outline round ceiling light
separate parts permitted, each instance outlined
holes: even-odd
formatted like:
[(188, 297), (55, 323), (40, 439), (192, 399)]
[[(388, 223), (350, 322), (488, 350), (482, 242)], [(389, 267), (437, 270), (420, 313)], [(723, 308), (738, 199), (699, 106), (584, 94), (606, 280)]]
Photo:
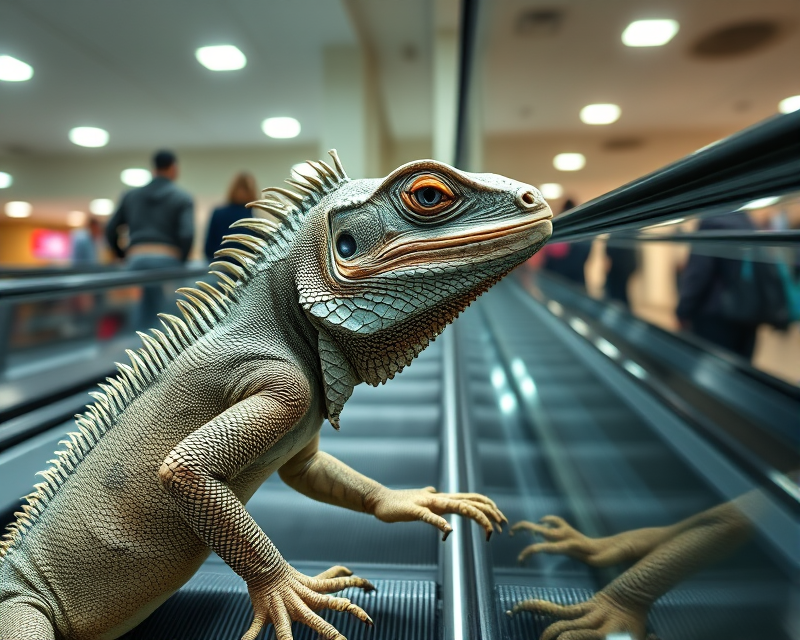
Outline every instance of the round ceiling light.
[(562, 197), (564, 191), (562, 185), (557, 183), (545, 183), (540, 185), (539, 189), (543, 197), (547, 200), (552, 200), (557, 199)]
[(32, 211), (32, 206), (29, 202), (21, 201), (10, 201), (5, 204), (5, 212), (8, 217), (17, 218), (26, 218), (30, 216)]
[(68, 226), (75, 227), (79, 227), (83, 226), (86, 222), (87, 218), (85, 212), (81, 211), (70, 211), (67, 215), (67, 222)]
[(582, 108), (580, 112), (580, 120), (586, 124), (595, 125), (606, 125), (617, 121), (621, 114), (621, 110), (619, 106), (615, 104), (605, 103), (603, 104), (591, 104)]
[(553, 160), (553, 165), (557, 170), (564, 171), (577, 171), (585, 167), (586, 161), (585, 156), (580, 153), (562, 153), (555, 156)]
[(149, 183), (152, 177), (149, 170), (141, 168), (129, 168), (122, 171), (120, 175), (121, 181), (128, 186), (133, 187), (140, 187)]
[(204, 47), (197, 49), (195, 53), (197, 60), (208, 69), (214, 71), (224, 71), (237, 70), (245, 67), (247, 61), (245, 56), (236, 46), (230, 45), (217, 45)]
[(784, 114), (791, 113), (795, 111), (800, 110), (800, 95), (795, 95), (781, 100), (778, 106), (779, 111)]
[(75, 127), (69, 131), (69, 138), (71, 142), (79, 146), (93, 148), (107, 146), (109, 139), (109, 135), (107, 131), (103, 129), (94, 127)]
[(632, 22), (622, 33), (622, 41), (626, 46), (633, 47), (644, 47), (661, 46), (666, 44), (675, 36), (679, 29), (679, 23), (671, 19), (655, 19), (651, 20), (640, 20)]
[(262, 124), (262, 131), (269, 137), (279, 139), (285, 139), (297, 137), (301, 130), (301, 125), (297, 119), (290, 117), (272, 117), (264, 120)]
[(2, 55), (0, 58), (0, 80), (11, 82), (19, 82), (29, 80), (33, 75), (33, 68), (26, 63), (8, 55)]
[(13, 183), (13, 178), (11, 174), (4, 172), (0, 172), (0, 189), (9, 188)]
[(89, 209), (92, 214), (102, 216), (110, 216), (114, 211), (114, 204), (113, 200), (105, 198), (99, 198), (91, 201), (89, 205)]

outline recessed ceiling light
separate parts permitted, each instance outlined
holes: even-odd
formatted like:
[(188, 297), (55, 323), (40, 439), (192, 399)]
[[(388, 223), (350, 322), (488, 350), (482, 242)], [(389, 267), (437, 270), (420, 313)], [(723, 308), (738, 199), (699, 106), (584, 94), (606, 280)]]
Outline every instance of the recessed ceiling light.
[(780, 113), (787, 114), (795, 111), (800, 110), (800, 95), (795, 95), (781, 100), (778, 106)]
[(0, 189), (6, 188), (10, 187), (13, 183), (13, 177), (8, 173), (4, 172), (0, 172)]
[(272, 117), (263, 121), (262, 125), (262, 129), (268, 137), (282, 139), (293, 138), (299, 135), (301, 128), (299, 121), (291, 117)]
[(86, 216), (85, 212), (81, 211), (70, 211), (67, 215), (67, 224), (72, 227), (79, 227), (83, 226), (86, 222)]
[(658, 19), (656, 20), (641, 20), (635, 21), (628, 25), (622, 34), (622, 42), (626, 45), (632, 47), (641, 47), (662, 46), (669, 42), (679, 30), (679, 25), (677, 21), (670, 19)]
[(603, 125), (610, 124), (618, 120), (622, 111), (619, 106), (615, 104), (591, 104), (582, 108), (580, 112), (580, 120), (586, 124), (595, 125)]
[(10, 201), (5, 204), (5, 212), (8, 217), (17, 218), (26, 218), (30, 216), (32, 211), (32, 206), (29, 202), (21, 201)]
[(0, 80), (13, 82), (28, 81), (33, 75), (33, 68), (26, 63), (7, 55), (2, 55), (0, 58)]
[(89, 205), (89, 209), (92, 214), (102, 216), (110, 216), (114, 211), (114, 204), (113, 200), (105, 198), (99, 198), (91, 201)]
[(195, 54), (198, 61), (204, 66), (210, 70), (217, 71), (237, 70), (243, 68), (246, 64), (246, 57), (236, 46), (230, 45), (217, 45), (204, 47), (197, 49)]
[(586, 162), (585, 156), (580, 153), (562, 153), (555, 156), (553, 160), (553, 166), (557, 169), (563, 171), (576, 171), (581, 169), (585, 166)]
[(129, 168), (122, 171), (120, 175), (121, 181), (125, 184), (132, 187), (140, 187), (149, 183), (152, 177), (149, 170), (141, 168)]
[(70, 130), (69, 135), (70, 141), (79, 146), (88, 147), (102, 147), (108, 144), (109, 139), (109, 135), (107, 131), (103, 129), (94, 127), (76, 127)]
[(740, 206), (740, 210), (753, 210), (768, 207), (773, 205), (780, 201), (780, 197), (776, 196), (766, 197), (757, 199), (749, 202), (741, 207)]
[(551, 200), (560, 198), (563, 194), (563, 188), (561, 184), (555, 183), (545, 183), (540, 185), (539, 189), (543, 197), (547, 200)]

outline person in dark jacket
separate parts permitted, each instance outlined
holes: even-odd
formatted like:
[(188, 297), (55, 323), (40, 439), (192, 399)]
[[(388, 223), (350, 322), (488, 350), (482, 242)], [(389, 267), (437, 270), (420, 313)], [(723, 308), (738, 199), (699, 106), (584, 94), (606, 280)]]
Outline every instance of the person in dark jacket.
[[(227, 192), (227, 205), (218, 207), (213, 211), (210, 219), (205, 242), (205, 254), (208, 261), (213, 261), (215, 252), (221, 248), (223, 236), (234, 232), (229, 230), (231, 224), (241, 219), (252, 217), (254, 213), (244, 205), (258, 199), (258, 193), (255, 179), (250, 173), (240, 172), (232, 179)], [(245, 229), (237, 229), (235, 233), (246, 233)], [(227, 245), (235, 247), (237, 245)]]
[[(592, 243), (583, 241), (568, 243), (550, 243), (545, 248), (545, 260), (543, 266), (545, 270), (555, 273), (585, 288), (585, 274), (584, 267), (591, 251)], [(573, 200), (567, 198), (559, 215), (562, 215), (576, 206)]]
[[(173, 152), (163, 150), (156, 153), (153, 158), (154, 169), (152, 182), (140, 188), (133, 189), (124, 195), (115, 213), (106, 227), (106, 238), (112, 250), (118, 257), (126, 259), (128, 268), (132, 270), (162, 269), (180, 267), (187, 259), (194, 237), (194, 207), (192, 197), (173, 183), (179, 175), (177, 158)], [(149, 327), (166, 304), (162, 285), (144, 286), (142, 300), (134, 325), (138, 328)], [(127, 227), (128, 245), (124, 249), (120, 243), (122, 226)]]
[(606, 298), (620, 302), (626, 306), (630, 306), (627, 291), (628, 282), (637, 268), (637, 256), (636, 249), (629, 247), (606, 245), (606, 254), (611, 263), (606, 276), (605, 289)]
[[(702, 338), (750, 360), (753, 355), (759, 323), (742, 321), (731, 317), (730, 307), (726, 300), (735, 299), (737, 290), (742, 280), (743, 260), (710, 256), (692, 252), (678, 284), (680, 297), (676, 313), (682, 328), (690, 331)], [(702, 220), (698, 230), (702, 231), (719, 230), (740, 230), (755, 231), (755, 226), (745, 212), (738, 211), (725, 215)]]

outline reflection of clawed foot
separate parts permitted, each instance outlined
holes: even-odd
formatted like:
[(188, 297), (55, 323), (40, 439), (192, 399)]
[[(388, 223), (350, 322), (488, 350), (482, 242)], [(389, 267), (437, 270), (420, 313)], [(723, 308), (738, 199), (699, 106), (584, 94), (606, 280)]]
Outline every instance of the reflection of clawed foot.
[(582, 604), (565, 606), (542, 600), (531, 599), (519, 603), (506, 613), (511, 616), (522, 611), (528, 611), (561, 619), (548, 626), (540, 636), (540, 640), (604, 640), (611, 634), (625, 634), (633, 640), (658, 640), (654, 634), (646, 635), (646, 611), (635, 611), (623, 607), (601, 592)]
[(368, 580), (354, 576), (346, 567), (336, 566), (314, 577), (310, 577), (293, 570), (280, 578), (248, 585), (254, 611), (254, 621), (241, 640), (255, 640), (264, 626), (272, 622), (278, 640), (292, 640), (291, 623), (296, 620), (310, 627), (326, 640), (346, 640), (337, 629), (314, 612), (326, 609), (350, 613), (372, 627), (373, 622), (366, 612), (346, 598), (327, 595), (349, 587), (357, 587), (370, 591), (375, 588)]
[(529, 557), (538, 553), (559, 554), (571, 557), (595, 567), (604, 567), (623, 562), (635, 561), (642, 557), (658, 538), (660, 529), (645, 529), (626, 532), (605, 538), (590, 538), (570, 526), (564, 519), (557, 516), (549, 515), (544, 517), (537, 523), (522, 521), (512, 526), (510, 532), (512, 536), (519, 531), (527, 531), (543, 537), (545, 541), (532, 544), (523, 549), (517, 558), (521, 564)]

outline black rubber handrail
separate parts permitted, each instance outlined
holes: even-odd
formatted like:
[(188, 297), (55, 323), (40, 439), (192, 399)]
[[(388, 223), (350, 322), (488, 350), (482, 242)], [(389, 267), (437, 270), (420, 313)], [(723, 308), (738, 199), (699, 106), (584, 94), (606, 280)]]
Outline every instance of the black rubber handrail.
[(629, 234), (614, 234), (609, 237), (608, 242), (613, 243), (620, 241), (631, 242), (670, 242), (698, 244), (710, 244), (740, 248), (753, 246), (764, 247), (784, 247), (797, 248), (800, 244), (800, 230), (775, 231), (769, 230), (743, 231), (734, 230), (712, 231), (701, 230), (693, 232), (666, 234), (645, 233)]
[(775, 116), (685, 157), (676, 162), (581, 205), (554, 220), (554, 240), (576, 240), (593, 237), (599, 234), (638, 229), (689, 215), (708, 215), (728, 212), (750, 201), (767, 196), (776, 196), (800, 190), (800, 111)]
[(207, 274), (207, 267), (200, 268), (187, 268), (159, 269), (110, 273), (87, 273), (24, 279), (5, 282), (0, 280), (0, 302), (25, 302), (78, 293), (87, 293), (127, 286), (134, 286), (203, 276)]

